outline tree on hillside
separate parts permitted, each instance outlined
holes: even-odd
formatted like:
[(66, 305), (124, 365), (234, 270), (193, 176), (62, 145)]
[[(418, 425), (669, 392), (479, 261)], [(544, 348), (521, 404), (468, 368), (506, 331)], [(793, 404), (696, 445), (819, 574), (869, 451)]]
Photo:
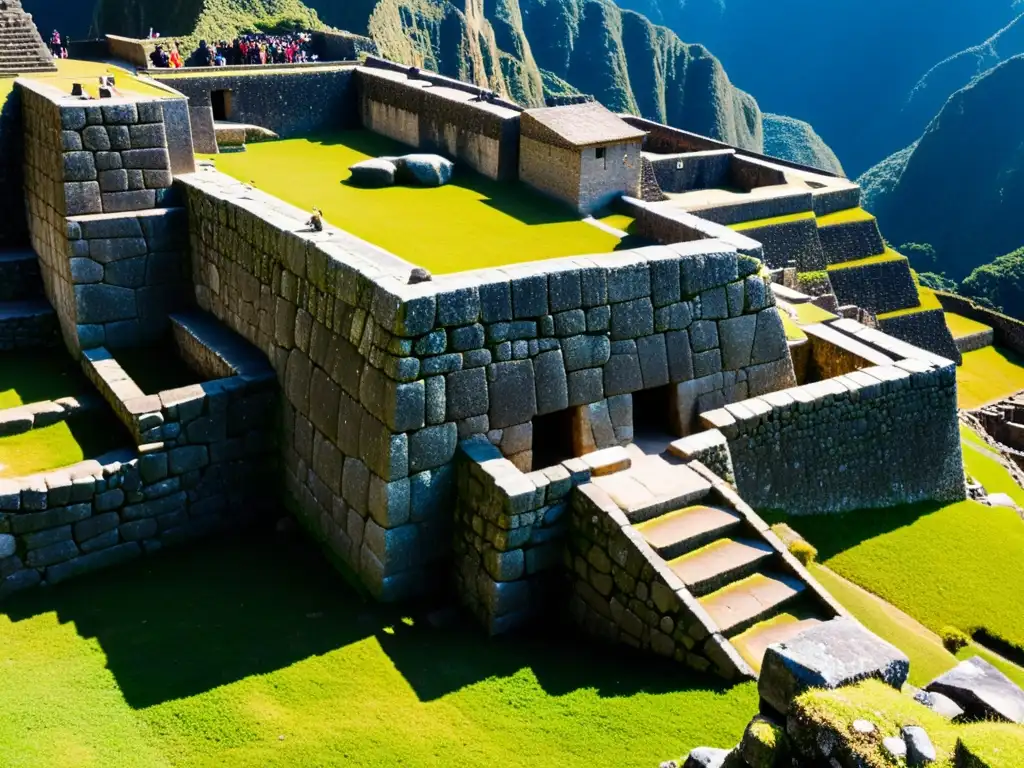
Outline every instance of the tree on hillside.
[(949, 279), (945, 275), (932, 272), (922, 272), (918, 274), (919, 281), (921, 285), (935, 290), (940, 290), (953, 293), (959, 292), (958, 285), (955, 280)]
[(937, 255), (934, 247), (928, 243), (905, 243), (897, 250), (908, 258), (913, 268), (920, 272), (929, 272), (934, 270), (937, 259)]
[(961, 284), (961, 294), (990, 305), (1014, 317), (1024, 319), (1024, 247), (1009, 254), (999, 257), (992, 262), (976, 268)]

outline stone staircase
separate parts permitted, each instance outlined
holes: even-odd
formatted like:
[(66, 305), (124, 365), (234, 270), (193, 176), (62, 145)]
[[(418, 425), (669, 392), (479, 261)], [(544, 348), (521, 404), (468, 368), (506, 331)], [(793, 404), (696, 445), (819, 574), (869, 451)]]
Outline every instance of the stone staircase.
[(57, 316), (44, 295), (37, 256), (32, 250), (19, 250), (0, 251), (0, 351), (50, 346), (57, 342), (59, 334)]
[[(702, 465), (682, 462), (673, 443), (665, 454), (650, 456), (630, 446), (631, 464), (628, 470), (590, 480), (615, 504), (659, 561), (654, 564), (656, 571), (663, 567), (676, 578), (702, 613), (708, 634), (724, 638), (755, 675), (759, 670), (766, 647), (843, 613), (841, 607), (817, 584), (761, 519), (736, 494), (734, 490)], [(668, 578), (669, 589), (679, 584)]]
[(24, 11), (19, 0), (1, 0), (0, 5), (0, 77), (20, 74), (56, 71), (56, 66), (49, 50), (42, 39), (30, 15)]

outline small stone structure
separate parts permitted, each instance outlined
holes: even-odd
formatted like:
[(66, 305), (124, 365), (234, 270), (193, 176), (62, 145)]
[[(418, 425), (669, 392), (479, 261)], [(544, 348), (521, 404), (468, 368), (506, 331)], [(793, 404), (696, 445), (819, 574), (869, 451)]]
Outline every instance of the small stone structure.
[(640, 193), (641, 165), (640, 149), (644, 133), (628, 124), (596, 101), (566, 106), (525, 110), (520, 121), (519, 176), (526, 184), (571, 206), (582, 213), (589, 214), (606, 208), (611, 202), (624, 195), (638, 197)]

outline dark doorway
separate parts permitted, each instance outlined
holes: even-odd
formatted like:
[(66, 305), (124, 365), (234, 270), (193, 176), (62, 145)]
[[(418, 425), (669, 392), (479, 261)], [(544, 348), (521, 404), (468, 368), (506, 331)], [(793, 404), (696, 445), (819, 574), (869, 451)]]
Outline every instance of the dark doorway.
[(575, 456), (573, 445), (573, 408), (535, 417), (533, 421), (532, 445), (534, 469), (541, 469), (556, 465)]
[(648, 453), (658, 453), (679, 436), (674, 434), (673, 397), (673, 384), (633, 393), (633, 412), (634, 442)]
[(232, 91), (228, 90), (215, 90), (211, 92), (211, 97), (214, 121), (225, 121), (229, 120), (231, 116), (232, 98)]

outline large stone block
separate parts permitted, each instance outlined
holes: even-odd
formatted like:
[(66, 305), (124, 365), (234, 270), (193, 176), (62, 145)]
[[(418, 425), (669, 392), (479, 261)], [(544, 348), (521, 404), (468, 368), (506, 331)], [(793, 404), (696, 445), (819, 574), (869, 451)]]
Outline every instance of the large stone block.
[(137, 314), (135, 291), (128, 288), (98, 284), (87, 284), (74, 287), (78, 323), (87, 324), (105, 323), (135, 318)]
[(562, 410), (568, 407), (568, 387), (565, 368), (561, 350), (554, 350), (539, 355), (535, 358), (534, 365), (537, 413), (542, 414), (551, 413)]
[(166, 148), (156, 149), (137, 149), (127, 150), (121, 153), (124, 168), (146, 170), (166, 170), (170, 168), (169, 156)]
[(490, 364), (487, 368), (489, 407), (489, 420), (491, 429), (499, 429), (529, 421), (537, 414), (537, 407), (534, 370), (532, 363), (526, 360)]
[(633, 339), (652, 334), (654, 330), (654, 323), (653, 306), (649, 297), (614, 304), (611, 309), (611, 336), (612, 340)]
[(1002, 720), (1024, 725), (1024, 691), (993, 665), (980, 657), (975, 656), (962, 662), (927, 685), (925, 690), (946, 696), (962, 708), (970, 719)]
[(757, 317), (753, 315), (746, 315), (720, 321), (718, 325), (718, 333), (722, 355), (722, 365), (725, 370), (738, 370), (750, 365), (757, 323)]
[(446, 394), (447, 416), (448, 420), (458, 420), (487, 413), (489, 404), (486, 369), (482, 367), (450, 373), (446, 379)]
[(580, 335), (567, 338), (561, 340), (564, 362), (567, 371), (572, 371), (603, 366), (608, 360), (611, 353), (610, 341), (606, 335)]
[(661, 333), (637, 339), (637, 349), (643, 384), (644, 389), (650, 389), (668, 384), (670, 380), (665, 336)]
[(413, 431), (409, 435), (409, 473), (416, 473), (442, 466), (450, 461), (454, 455), (458, 437), (456, 424), (451, 422)]
[(102, 213), (101, 191), (97, 181), (85, 181), (83, 182), (68, 182), (64, 184), (65, 209), (67, 216), (95, 214)]
[(85, 151), (64, 152), (63, 158), (64, 166), (64, 178), (65, 182), (90, 181), (97, 179), (97, 171), (95, 166), (93, 153)]
[(782, 321), (777, 308), (771, 307), (761, 311), (757, 315), (757, 323), (751, 360), (752, 364), (758, 364), (772, 362), (788, 356), (788, 346)]
[(899, 649), (875, 636), (854, 620), (839, 618), (813, 627), (785, 642), (769, 646), (764, 656), (758, 688), (761, 699), (779, 713), (787, 714), (793, 698), (811, 688), (832, 689), (874, 677), (897, 689), (901, 688), (909, 673), (909, 660)]

